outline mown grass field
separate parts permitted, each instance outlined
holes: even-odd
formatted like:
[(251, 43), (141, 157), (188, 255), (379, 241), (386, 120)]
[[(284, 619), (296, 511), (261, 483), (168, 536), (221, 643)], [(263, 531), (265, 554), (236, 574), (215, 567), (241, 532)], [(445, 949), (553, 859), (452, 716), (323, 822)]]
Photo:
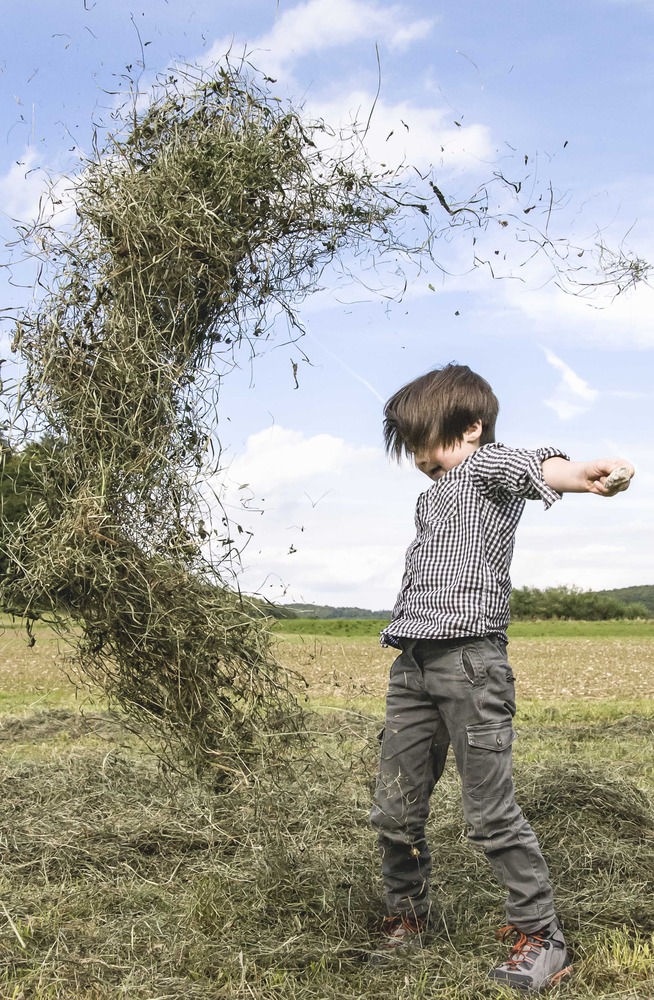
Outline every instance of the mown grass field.
[[(58, 643), (45, 627), (37, 627), (34, 648), (7, 626), (0, 641), (0, 857), (0, 998), (18, 998), (279, 1000), (490, 1000), (508, 995), (486, 982), (485, 970), (505, 953), (493, 936), (502, 919), (502, 893), (490, 876), (485, 861), (465, 841), (456, 774), (449, 767), (434, 797), (429, 833), (435, 856), (435, 893), (441, 913), (436, 941), (422, 956), (388, 971), (374, 973), (364, 962), (382, 914), (378, 861), (367, 819), (386, 679), (393, 655), (370, 636), (277, 634), (279, 657), (303, 676), (311, 736), (305, 745), (263, 752), (252, 777), (222, 791), (168, 771), (108, 712), (99, 694), (75, 688), (60, 670)], [(551, 868), (559, 907), (575, 956), (575, 978), (556, 995), (589, 1000), (654, 1000), (654, 637), (649, 623), (627, 623), (626, 631), (596, 633), (596, 625), (560, 636), (555, 629), (512, 636), (510, 655), (518, 680), (516, 779), (519, 800), (537, 831)]]
[[(654, 619), (637, 619), (632, 621), (626, 620), (598, 621), (554, 620), (544, 621), (520, 621), (509, 626), (509, 634), (510, 638), (570, 638), (574, 637), (595, 638), (614, 638), (618, 637), (643, 638), (654, 638)], [(274, 632), (281, 635), (317, 635), (360, 638), (367, 637), (377, 637), (382, 629), (389, 623), (385, 619), (280, 619), (271, 621), (271, 626)]]

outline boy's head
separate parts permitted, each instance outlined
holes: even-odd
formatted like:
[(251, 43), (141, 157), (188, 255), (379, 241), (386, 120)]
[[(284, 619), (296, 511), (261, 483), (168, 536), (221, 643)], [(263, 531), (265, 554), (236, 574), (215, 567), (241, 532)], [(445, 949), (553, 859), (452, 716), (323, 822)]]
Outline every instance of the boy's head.
[[(466, 445), (467, 452), (495, 440), (495, 425), (499, 407), (498, 401), (487, 381), (464, 365), (450, 364), (419, 377), (398, 390), (387, 402), (384, 409), (384, 434), (387, 453), (399, 461), (404, 454), (414, 457), (427, 453), (458, 452), (459, 445)], [(438, 462), (430, 461), (431, 472), (416, 458), (416, 464), (432, 478), (439, 478), (432, 473), (444, 471)], [(462, 461), (465, 454), (457, 460)]]

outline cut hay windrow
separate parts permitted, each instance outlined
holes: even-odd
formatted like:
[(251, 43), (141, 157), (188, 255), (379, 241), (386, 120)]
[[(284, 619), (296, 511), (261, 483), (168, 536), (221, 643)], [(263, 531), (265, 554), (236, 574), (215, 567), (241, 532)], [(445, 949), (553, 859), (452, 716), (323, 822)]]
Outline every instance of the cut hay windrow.
[[(70, 711), (19, 720), (0, 718), (0, 816), (3, 899), (14, 927), (0, 910), (0, 996), (100, 1000), (169, 998), (281, 1000), (500, 1000), (486, 972), (506, 950), (492, 936), (502, 918), (504, 893), (494, 879), (484, 856), (466, 841), (457, 773), (451, 761), (433, 798), (428, 833), (434, 856), (435, 936), (424, 952), (383, 970), (372, 970), (365, 958), (377, 942), (384, 907), (376, 846), (367, 818), (378, 749), (379, 719), (349, 712), (309, 717), (313, 746), (286, 747), (287, 767), (248, 787), (243, 783), (216, 797), (204, 782), (166, 771), (102, 713), (85, 720)], [(575, 759), (562, 745), (576, 726), (522, 726), (516, 780), (518, 798), (538, 832), (551, 872), (557, 903), (574, 956), (575, 976), (562, 995), (577, 1000), (649, 1000), (654, 994), (654, 816), (651, 773), (641, 763), (650, 759), (652, 717), (588, 728)], [(627, 746), (626, 760), (607, 777), (605, 751), (618, 740)]]

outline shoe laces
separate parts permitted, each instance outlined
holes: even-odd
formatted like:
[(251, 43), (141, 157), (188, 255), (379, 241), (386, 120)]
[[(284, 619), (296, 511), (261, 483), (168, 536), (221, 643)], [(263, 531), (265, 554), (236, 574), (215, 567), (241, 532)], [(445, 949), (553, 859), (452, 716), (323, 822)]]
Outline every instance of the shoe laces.
[(403, 930), (412, 933), (421, 933), (424, 929), (424, 924), (415, 917), (400, 914), (384, 917), (382, 924), (382, 932), (386, 937), (391, 937)]
[(513, 925), (509, 924), (499, 930), (496, 935), (500, 940), (505, 941), (514, 933), (515, 940), (505, 965), (514, 970), (526, 962), (532, 963), (541, 949), (543, 948), (545, 939), (542, 933), (525, 934)]

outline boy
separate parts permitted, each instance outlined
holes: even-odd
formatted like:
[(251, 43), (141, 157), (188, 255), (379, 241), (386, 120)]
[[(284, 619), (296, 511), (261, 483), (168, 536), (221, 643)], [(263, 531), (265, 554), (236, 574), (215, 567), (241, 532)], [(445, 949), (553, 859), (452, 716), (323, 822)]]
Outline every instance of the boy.
[[(382, 634), (382, 643), (401, 650), (391, 669), (378, 779), (370, 819), (378, 837), (389, 916), (384, 920), (384, 942), (370, 957), (374, 965), (422, 945), (430, 914), (429, 883), (431, 860), (424, 832), (431, 792), (441, 775), (451, 743), (462, 784), (463, 807), (470, 840), (483, 849), (498, 879), (508, 890), (504, 936), (516, 935), (508, 960), (491, 971), (490, 978), (527, 992), (538, 992), (566, 977), (571, 970), (560, 923), (556, 917), (548, 872), (535, 836), (515, 802), (512, 779), (512, 721), (515, 711), (513, 676), (506, 657), (510, 586), (509, 571), (515, 533), (526, 499), (542, 499), (547, 508), (565, 492), (587, 492), (606, 497), (627, 487), (634, 468), (615, 458), (575, 464), (556, 448), (511, 449), (494, 442), (498, 402), (489, 384), (466, 366), (451, 364), (422, 376), (400, 389), (384, 406), (386, 451), (398, 461), (406, 453), (435, 484), (417, 499), (416, 538), (407, 551), (405, 572), (391, 622)], [(603, 486), (609, 472), (624, 465), (626, 477), (618, 487)]]

